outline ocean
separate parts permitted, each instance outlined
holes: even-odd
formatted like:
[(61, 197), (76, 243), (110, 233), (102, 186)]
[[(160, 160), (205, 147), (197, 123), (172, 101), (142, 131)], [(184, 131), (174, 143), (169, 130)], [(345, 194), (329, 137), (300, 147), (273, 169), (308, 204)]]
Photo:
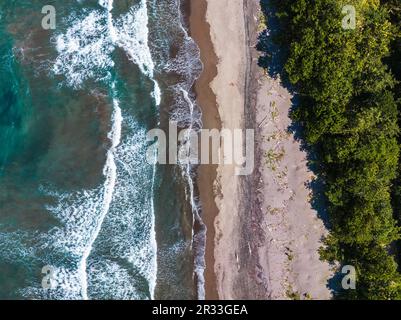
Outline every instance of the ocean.
[[(168, 121), (176, 121), (180, 128), (198, 129), (202, 126), (200, 112), (191, 89), (202, 68), (198, 48), (187, 32), (183, 0), (75, 0), (61, 1), (39, 0), (0, 0), (0, 299), (204, 299), (203, 281), (205, 228), (202, 222), (195, 180), (196, 168), (188, 165), (154, 165), (146, 161), (146, 151), (151, 143), (146, 138), (147, 132), (154, 128), (168, 129)], [(42, 28), (42, 7), (52, 4), (56, 11), (56, 28), (48, 30)]]

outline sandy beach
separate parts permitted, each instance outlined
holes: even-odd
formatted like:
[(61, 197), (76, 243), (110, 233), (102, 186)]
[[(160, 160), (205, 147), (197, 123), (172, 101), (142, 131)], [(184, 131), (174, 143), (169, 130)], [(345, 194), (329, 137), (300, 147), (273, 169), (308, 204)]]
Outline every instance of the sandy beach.
[(318, 253), (322, 238), (327, 234), (323, 222), (310, 204), (311, 192), (308, 185), (314, 178), (307, 165), (307, 155), (288, 128), (291, 124), (288, 114), (291, 107), (291, 96), (279, 79), (271, 79), (257, 64), (259, 53), (255, 50), (261, 14), (258, 0), (192, 0), (190, 23), (191, 35), (200, 47), (204, 71), (196, 85), (197, 100), (203, 112), (203, 123), (205, 128), (246, 129), (255, 129), (255, 169), (252, 175), (240, 177), (235, 175), (235, 165), (201, 165), (199, 172), (198, 183), (204, 219), (208, 228), (206, 254), (206, 299), (328, 299), (332, 296), (326, 285), (331, 273), (328, 263), (320, 261)]
[[(202, 121), (204, 129), (221, 129), (221, 121), (217, 107), (216, 96), (209, 85), (217, 74), (217, 64), (218, 60), (210, 37), (210, 26), (206, 20), (207, 0), (190, 0), (190, 27), (191, 37), (195, 39), (200, 49), (203, 66), (203, 71), (196, 83), (195, 88), (197, 95), (197, 102), (202, 108)], [(216, 278), (214, 270), (214, 241), (215, 235), (214, 224), (214, 220), (218, 213), (218, 209), (215, 201), (214, 182), (217, 177), (217, 165), (201, 165), (199, 168), (197, 182), (200, 194), (200, 200), (202, 204), (203, 215), (203, 219), (208, 229), (206, 249), (205, 291), (207, 299), (218, 299), (216, 284)]]

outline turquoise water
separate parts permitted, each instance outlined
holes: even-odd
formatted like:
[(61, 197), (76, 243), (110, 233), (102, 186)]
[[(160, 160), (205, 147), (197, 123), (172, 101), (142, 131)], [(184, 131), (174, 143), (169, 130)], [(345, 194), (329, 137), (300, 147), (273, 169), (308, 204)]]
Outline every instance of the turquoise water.
[[(168, 128), (168, 119), (178, 120), (183, 127), (199, 124), (199, 115), (189, 112), (190, 106), (186, 97), (200, 69), (198, 50), (182, 26), (182, 17), (178, 0), (154, 1), (150, 0), (16, 1), (0, 0), (0, 152), (0, 299), (187, 299), (195, 297), (197, 285), (194, 281), (194, 252), (192, 244), (192, 221), (196, 206), (189, 177), (190, 169), (173, 166), (155, 166), (146, 162), (147, 131), (156, 127)], [(41, 7), (51, 4), (56, 8), (57, 20), (56, 30), (42, 30), (41, 25)], [(43, 266), (51, 269), (52, 288), (43, 287)]]

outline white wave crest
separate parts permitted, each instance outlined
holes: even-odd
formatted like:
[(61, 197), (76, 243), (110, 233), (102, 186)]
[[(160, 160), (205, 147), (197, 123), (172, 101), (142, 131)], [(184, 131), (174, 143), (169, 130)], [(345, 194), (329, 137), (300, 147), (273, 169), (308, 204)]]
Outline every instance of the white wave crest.
[(110, 80), (110, 69), (115, 66), (111, 56), (116, 47), (123, 49), (131, 61), (137, 65), (144, 74), (151, 78), (154, 83), (154, 90), (152, 94), (158, 106), (161, 101), (161, 94), (160, 89), (154, 77), (155, 66), (148, 43), (149, 30), (148, 25), (148, 13), (146, 0), (142, 0), (138, 5), (134, 6), (125, 14), (115, 19), (112, 17), (113, 0), (99, 0), (99, 4), (107, 11), (97, 10), (92, 11), (82, 17), (71, 17), (69, 22), (71, 26), (65, 34), (58, 35), (55, 40), (58, 56), (53, 67), (54, 74), (66, 76), (68, 86), (78, 89), (87, 80), (92, 79), (99, 81)]
[(96, 79), (100, 81), (109, 80), (109, 74), (108, 70), (114, 66), (114, 63), (110, 56), (114, 49), (109, 39), (105, 22), (105, 17), (100, 11), (92, 11), (82, 19), (71, 17), (70, 22), (71, 26), (65, 34), (59, 35), (56, 39), (56, 48), (59, 54), (53, 66), (53, 72), (57, 75), (65, 75), (67, 84), (68, 85), (75, 88), (79, 88), (83, 82), (89, 79)]

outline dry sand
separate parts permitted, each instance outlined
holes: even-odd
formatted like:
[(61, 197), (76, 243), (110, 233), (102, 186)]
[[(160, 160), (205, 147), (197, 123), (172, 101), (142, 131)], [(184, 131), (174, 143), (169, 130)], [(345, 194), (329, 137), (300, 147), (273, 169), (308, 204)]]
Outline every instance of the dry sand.
[(308, 187), (308, 183), (314, 179), (313, 174), (308, 170), (305, 152), (300, 150), (301, 146), (288, 131), (291, 122), (288, 116), (289, 108), (291, 104), (289, 93), (280, 85), (280, 81), (263, 77), (257, 99), (257, 123), (261, 124), (258, 136), (258, 142), (262, 152), (260, 171), (263, 183), (260, 193), (264, 195), (261, 202), (261, 209), (266, 215), (265, 222), (266, 242), (259, 250), (261, 264), (269, 266), (270, 289), (272, 299), (296, 298), (311, 299), (330, 299), (330, 292), (326, 286), (327, 280), (331, 275), (329, 264), (319, 260), (318, 248), (322, 245), (321, 240), (326, 233), (323, 222), (319, 219), (316, 211), (310, 205), (311, 191)]
[[(327, 287), (327, 280), (331, 274), (329, 265), (319, 260), (318, 249), (321, 245), (321, 239), (327, 232), (310, 203), (310, 191), (307, 186), (313, 176), (307, 167), (306, 154), (292, 135), (287, 130), (291, 122), (288, 115), (291, 104), (291, 96), (278, 79), (269, 78), (257, 65), (258, 52), (254, 49), (257, 39), (258, 19), (260, 15), (259, 0), (191, 0), (191, 34), (198, 43), (202, 52), (201, 56), (205, 69), (196, 86), (198, 100), (203, 112), (203, 121), (206, 128), (221, 128), (234, 129), (254, 128), (256, 136), (256, 167), (253, 174), (245, 177), (236, 176), (234, 165), (200, 166), (198, 182), (203, 210), (203, 215), (208, 228), (206, 283), (206, 299), (275, 299), (298, 298), (328, 299), (331, 295)], [(215, 55), (209, 52), (213, 47)]]
[[(219, 61), (217, 67), (217, 75), (213, 80), (210, 85), (217, 98), (218, 111), (220, 116), (222, 128), (235, 130), (244, 127), (244, 92), (246, 65), (246, 48), (244, 24), (241, 0), (216, 0), (208, 2), (207, 14), (206, 16), (211, 28), (210, 33), (214, 48)], [(215, 270), (217, 281), (217, 291), (220, 299), (234, 299), (233, 287), (237, 273), (236, 253), (238, 244), (238, 231), (237, 227), (240, 202), (239, 177), (235, 175), (235, 165), (220, 165), (217, 170), (217, 178), (215, 182), (215, 188), (218, 192), (216, 201), (219, 212), (214, 224), (215, 232), (215, 245), (214, 249), (215, 265)]]

